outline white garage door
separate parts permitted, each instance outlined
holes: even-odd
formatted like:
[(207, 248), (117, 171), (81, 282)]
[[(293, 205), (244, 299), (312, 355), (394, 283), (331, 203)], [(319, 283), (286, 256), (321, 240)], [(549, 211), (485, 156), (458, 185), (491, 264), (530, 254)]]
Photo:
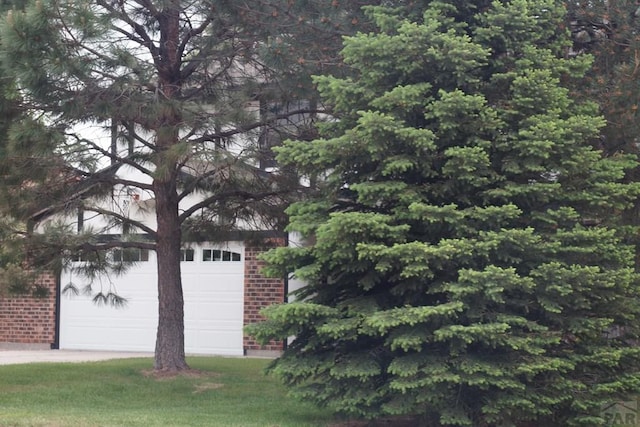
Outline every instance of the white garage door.
[[(116, 277), (110, 276), (94, 281), (92, 288), (94, 293), (99, 292), (107, 293), (112, 289), (127, 300), (126, 306), (119, 308), (95, 304), (91, 296), (67, 292), (62, 295), (60, 305), (60, 349), (139, 351), (154, 351), (158, 310), (155, 254), (151, 252), (147, 254), (141, 252), (141, 257), (149, 260), (139, 262), (124, 275)], [(239, 241), (221, 245), (195, 245), (184, 251), (181, 266), (185, 305), (185, 352), (194, 354), (243, 355), (243, 332), (244, 247)], [(80, 290), (88, 281), (77, 273), (63, 272), (61, 279), (62, 287), (72, 282)]]

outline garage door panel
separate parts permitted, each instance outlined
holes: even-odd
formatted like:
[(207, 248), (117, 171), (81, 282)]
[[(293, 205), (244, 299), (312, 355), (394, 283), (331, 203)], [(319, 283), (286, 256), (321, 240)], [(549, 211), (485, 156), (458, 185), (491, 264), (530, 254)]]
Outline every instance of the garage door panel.
[(237, 331), (239, 326), (240, 328), (242, 326), (235, 320), (225, 320), (217, 319), (215, 320), (185, 320), (185, 328), (188, 330), (192, 330), (196, 332), (205, 331), (217, 331), (215, 330), (224, 331)]
[(219, 303), (232, 304), (236, 304), (243, 300), (243, 296), (239, 291), (231, 292), (233, 291), (207, 292), (199, 292), (195, 293), (184, 290), (184, 300), (195, 305), (200, 304), (215, 304)]
[(188, 287), (183, 286), (184, 298), (191, 300), (197, 300), (203, 297), (205, 297), (213, 299), (214, 295), (218, 300), (223, 298), (228, 300), (230, 299), (236, 301), (240, 299), (240, 295), (237, 288), (240, 284), (236, 283), (236, 289), (230, 288), (218, 289), (210, 287), (196, 289)]
[(95, 324), (101, 321), (116, 323), (129, 323), (130, 319), (139, 321), (147, 319), (157, 322), (153, 316), (149, 317), (151, 313), (156, 313), (158, 305), (157, 299), (145, 298), (144, 299), (134, 296), (128, 296), (124, 306), (119, 308), (115, 308), (107, 305), (98, 305), (93, 302), (91, 298), (83, 297), (76, 297), (64, 298), (62, 302), (62, 306), (66, 311), (64, 318), (67, 320), (74, 320), (73, 323), (80, 322), (85, 322), (88, 324)]
[(87, 309), (93, 316), (94, 308), (100, 308), (104, 312), (129, 312), (143, 304), (157, 304), (157, 295), (150, 295), (151, 292), (155, 293), (155, 289), (150, 291), (134, 293), (128, 292), (117, 293), (119, 296), (125, 299), (125, 301), (123, 305), (119, 307), (113, 307), (109, 305), (93, 303), (93, 296), (77, 295), (62, 295), (62, 302), (66, 305), (77, 306), (78, 310)]
[[(101, 327), (92, 327), (90, 333), (86, 335), (86, 328), (69, 328), (68, 333), (74, 335), (88, 336), (81, 342), (70, 342), (65, 347), (66, 349), (95, 350), (142, 351), (153, 351), (155, 346), (155, 336), (149, 336), (149, 327), (124, 327), (112, 325)], [(107, 343), (114, 334), (123, 338), (121, 339)]]
[[(65, 295), (61, 299), (60, 322), (60, 348), (147, 351), (154, 351), (158, 311), (155, 259), (150, 255), (150, 262), (141, 263), (131, 268), (125, 276), (113, 277), (102, 283), (102, 290), (113, 286), (119, 294), (127, 299), (127, 307), (120, 309), (95, 305), (90, 298), (82, 295), (74, 296)], [(185, 306), (185, 349), (188, 353), (232, 355), (242, 354), (244, 262), (201, 262), (200, 247), (192, 246), (196, 251), (195, 262), (182, 262), (182, 277)], [(229, 250), (243, 252), (241, 244), (228, 245)], [(66, 283), (73, 278), (63, 272), (62, 283)], [(100, 286), (94, 286), (94, 291), (100, 290)]]
[(239, 325), (242, 325), (242, 318), (239, 317), (237, 313), (237, 306), (233, 305), (219, 305), (214, 309), (201, 309), (197, 312), (192, 312), (195, 310), (189, 310), (190, 307), (186, 307), (185, 316), (185, 322), (199, 322), (203, 321), (215, 324), (225, 322), (232, 322)]
[(236, 331), (213, 331), (201, 330), (197, 331), (191, 330), (185, 334), (185, 351), (189, 353), (230, 355), (242, 355), (242, 337), (239, 337)]
[(229, 292), (236, 293), (239, 282), (238, 281), (238, 270), (235, 274), (213, 275), (213, 273), (196, 275), (197, 274), (185, 275), (183, 273), (183, 289), (187, 295), (187, 293), (212, 293)]
[(143, 316), (137, 313), (133, 313), (125, 316), (121, 310), (120, 312), (110, 312), (110, 315), (92, 316), (88, 314), (84, 315), (77, 315), (66, 317), (70, 327), (72, 326), (77, 328), (81, 325), (87, 325), (86, 328), (97, 328), (113, 326), (125, 327), (128, 325), (139, 328), (157, 325), (157, 321), (155, 318), (148, 316)]

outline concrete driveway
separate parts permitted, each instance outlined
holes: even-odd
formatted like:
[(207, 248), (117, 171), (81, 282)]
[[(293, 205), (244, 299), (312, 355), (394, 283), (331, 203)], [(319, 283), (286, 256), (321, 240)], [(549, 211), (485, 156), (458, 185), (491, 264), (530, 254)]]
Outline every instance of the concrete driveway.
[(153, 353), (127, 352), (91, 351), (73, 350), (6, 350), (0, 349), (0, 365), (19, 364), (46, 362), (80, 362), (97, 361), (127, 358), (153, 358)]

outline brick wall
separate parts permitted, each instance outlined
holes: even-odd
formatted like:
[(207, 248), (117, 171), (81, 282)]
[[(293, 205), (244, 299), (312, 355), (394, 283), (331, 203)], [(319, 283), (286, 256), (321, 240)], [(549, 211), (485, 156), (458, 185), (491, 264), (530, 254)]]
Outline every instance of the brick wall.
[(0, 297), (0, 343), (41, 344), (51, 344), (55, 343), (56, 299), (56, 277), (52, 274), (45, 274), (38, 279), (37, 283), (49, 290), (48, 296), (40, 297), (22, 295), (11, 297)]
[[(245, 247), (244, 311), (244, 325), (258, 322), (264, 319), (259, 313), (262, 308), (277, 303), (283, 303), (285, 296), (285, 285), (283, 279), (266, 278), (260, 272), (265, 263), (257, 258), (261, 253), (274, 247), (284, 245), (284, 239), (270, 239), (259, 246), (253, 245), (249, 245)], [(243, 343), (245, 352), (250, 351), (279, 351), (283, 350), (283, 342), (279, 341), (272, 341), (265, 345), (261, 345), (251, 337), (244, 336)]]

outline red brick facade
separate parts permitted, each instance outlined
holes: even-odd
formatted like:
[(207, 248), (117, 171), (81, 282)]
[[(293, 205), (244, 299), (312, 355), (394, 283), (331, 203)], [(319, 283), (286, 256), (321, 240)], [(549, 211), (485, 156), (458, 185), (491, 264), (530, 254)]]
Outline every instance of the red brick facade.
[[(261, 253), (275, 246), (284, 246), (284, 239), (273, 239), (261, 247), (253, 246), (245, 246), (244, 310), (244, 325), (256, 323), (264, 319), (259, 313), (261, 309), (275, 303), (280, 303), (284, 302), (285, 296), (285, 285), (283, 279), (271, 278), (267, 278), (261, 274), (261, 270), (265, 263), (257, 258)], [(253, 337), (244, 336), (243, 343), (244, 351), (279, 351), (283, 350), (283, 341), (272, 341), (265, 345), (260, 345)]]
[(40, 277), (38, 284), (46, 288), (49, 292), (47, 296), (41, 297), (28, 296), (0, 297), (0, 343), (43, 344), (55, 344), (56, 326), (56, 278), (52, 273)]

